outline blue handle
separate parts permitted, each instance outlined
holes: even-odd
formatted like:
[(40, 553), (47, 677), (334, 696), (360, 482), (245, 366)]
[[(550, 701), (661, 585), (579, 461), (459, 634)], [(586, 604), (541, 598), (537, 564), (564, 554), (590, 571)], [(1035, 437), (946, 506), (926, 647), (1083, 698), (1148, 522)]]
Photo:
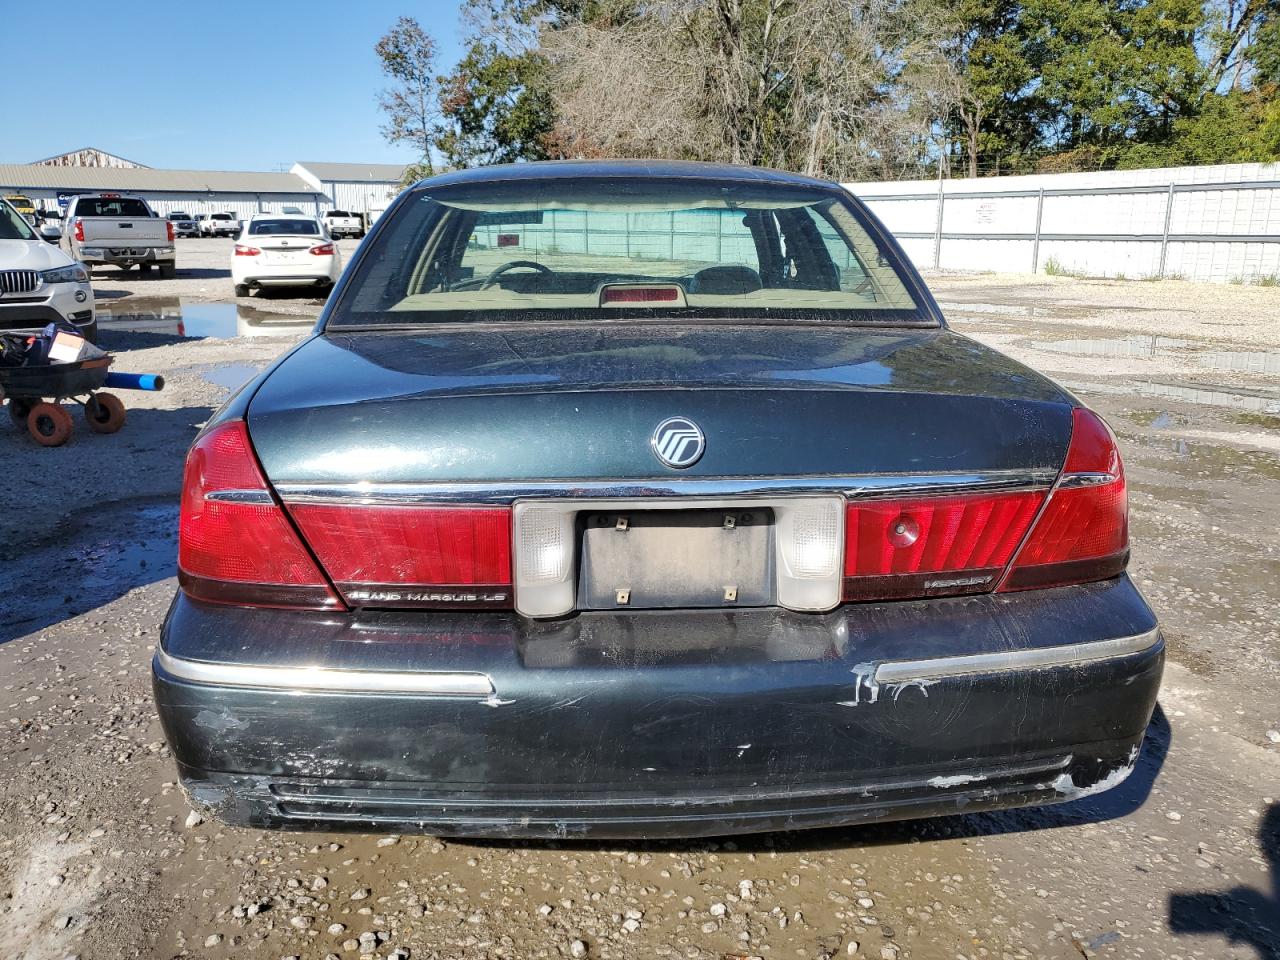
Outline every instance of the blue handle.
[(123, 389), (130, 389), (150, 391), (158, 391), (164, 388), (164, 377), (159, 375), (122, 373), (118, 372), (108, 372), (105, 382), (105, 386)]

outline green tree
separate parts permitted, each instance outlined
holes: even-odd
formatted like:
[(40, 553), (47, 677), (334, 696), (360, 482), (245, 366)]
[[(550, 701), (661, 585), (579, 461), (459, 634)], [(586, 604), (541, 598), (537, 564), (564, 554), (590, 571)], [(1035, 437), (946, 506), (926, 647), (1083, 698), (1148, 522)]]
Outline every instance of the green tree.
[(438, 134), (437, 125), (438, 114), (435, 67), (436, 43), (414, 18), (404, 16), (375, 45), (383, 74), (392, 81), (392, 86), (382, 91), (378, 103), (388, 119), (381, 129), (389, 143), (408, 143), (419, 153), (421, 166), (429, 173), (434, 171), (432, 148)]
[(443, 123), (435, 142), (447, 163), (459, 167), (549, 158), (549, 137), (554, 125), (554, 112), (545, 80), (545, 60), (534, 51), (506, 52), (493, 42), (474, 41), (450, 75), (440, 79), (439, 99)]

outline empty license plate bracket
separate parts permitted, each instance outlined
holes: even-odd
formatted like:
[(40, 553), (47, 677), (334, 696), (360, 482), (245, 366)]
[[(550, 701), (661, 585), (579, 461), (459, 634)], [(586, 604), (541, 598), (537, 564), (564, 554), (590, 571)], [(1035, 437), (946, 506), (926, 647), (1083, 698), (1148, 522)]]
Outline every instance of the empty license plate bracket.
[(769, 507), (745, 506), (738, 508), (679, 510), (590, 511), (578, 515), (581, 549), (577, 595), (579, 609), (733, 608), (775, 605), (774, 513)]

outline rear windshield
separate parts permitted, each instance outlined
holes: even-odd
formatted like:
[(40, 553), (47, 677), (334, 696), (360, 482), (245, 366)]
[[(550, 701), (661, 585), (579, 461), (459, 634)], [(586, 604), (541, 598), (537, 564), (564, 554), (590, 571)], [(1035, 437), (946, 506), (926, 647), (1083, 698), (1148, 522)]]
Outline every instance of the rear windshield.
[(211, 220), (229, 221), (235, 219), (231, 214), (223, 213), (216, 213), (210, 216)]
[(134, 198), (83, 198), (76, 203), (75, 215), (87, 217), (112, 217), (149, 218), (151, 214), (142, 200)]
[(186, 212), (173, 212), (169, 214), (169, 220), (187, 220), (191, 218)]
[(782, 318), (885, 322), (932, 322), (911, 295), (907, 269), (851, 201), (837, 191), (768, 183), (687, 179), (564, 178), (419, 188), (398, 205), (360, 260), (327, 324), (334, 327), (388, 326), (476, 320), (617, 319), (623, 316), (705, 318)]
[(24, 218), (8, 203), (0, 201), (0, 240), (32, 240), (36, 237)]
[(316, 236), (320, 235), (319, 225), (313, 220), (274, 219), (253, 221), (248, 232), (252, 235), (297, 235)]
[(339, 210), (331, 210), (325, 215), (333, 218), (342, 217), (348, 217), (352, 215), (347, 212)]

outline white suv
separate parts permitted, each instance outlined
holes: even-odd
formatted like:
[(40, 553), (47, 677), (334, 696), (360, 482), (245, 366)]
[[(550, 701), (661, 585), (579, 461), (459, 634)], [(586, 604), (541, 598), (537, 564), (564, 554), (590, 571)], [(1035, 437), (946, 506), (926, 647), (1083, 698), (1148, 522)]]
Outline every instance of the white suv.
[(85, 266), (42, 238), (7, 201), (0, 199), (0, 332), (42, 330), (49, 322), (64, 321), (76, 326), (90, 341), (96, 338), (96, 318), (93, 292)]

